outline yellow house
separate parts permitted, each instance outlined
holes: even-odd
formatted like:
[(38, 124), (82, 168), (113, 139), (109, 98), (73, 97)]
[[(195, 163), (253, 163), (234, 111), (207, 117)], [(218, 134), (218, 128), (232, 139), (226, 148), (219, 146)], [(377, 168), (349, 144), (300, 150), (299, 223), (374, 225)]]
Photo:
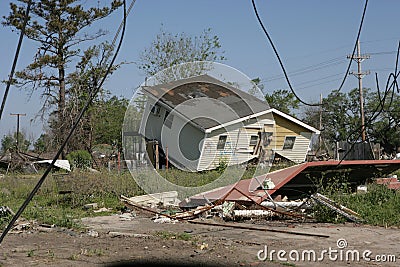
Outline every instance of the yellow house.
[(300, 163), (306, 161), (307, 152), (309, 151), (312, 138), (313, 135), (319, 135), (320, 131), (309, 125), (287, 114), (275, 109), (270, 109), (274, 119), (274, 125), (273, 130), (274, 134), (274, 138), (272, 139), (271, 146), (275, 153), (287, 159), (296, 163)]

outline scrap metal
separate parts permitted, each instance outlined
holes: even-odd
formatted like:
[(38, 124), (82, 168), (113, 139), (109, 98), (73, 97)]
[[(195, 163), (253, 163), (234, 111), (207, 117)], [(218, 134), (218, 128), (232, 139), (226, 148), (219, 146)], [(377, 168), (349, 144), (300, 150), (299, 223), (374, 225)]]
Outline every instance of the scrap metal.
[(288, 234), (308, 236), (315, 237), (329, 238), (328, 235), (308, 233), (291, 231), (280, 230), (267, 228), (253, 227), (244, 225), (223, 223), (225, 224), (209, 222), (202, 221), (185, 220), (171, 216), (167, 214), (163, 214), (157, 211), (150, 208), (144, 207), (135, 203), (133, 203), (130, 199), (126, 197), (121, 195), (121, 199), (127, 207), (132, 207), (144, 210), (149, 212), (160, 216), (164, 216), (172, 220), (176, 220), (189, 223), (210, 226), (214, 226), (232, 228), (248, 230), (262, 231)]

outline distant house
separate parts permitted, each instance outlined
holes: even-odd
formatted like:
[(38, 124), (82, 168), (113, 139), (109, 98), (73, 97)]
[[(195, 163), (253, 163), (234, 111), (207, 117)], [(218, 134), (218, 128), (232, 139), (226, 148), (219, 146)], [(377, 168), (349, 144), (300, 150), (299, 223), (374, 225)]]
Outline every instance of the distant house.
[[(295, 162), (300, 162), (305, 160), (312, 134), (319, 134), (317, 130), (286, 114), (274, 109), (270, 109), (266, 102), (208, 75), (203, 75), (154, 86), (142, 87), (143, 93), (147, 96), (147, 100), (139, 132), (148, 142), (157, 141), (164, 154), (168, 154), (168, 161), (180, 168), (192, 171), (210, 170), (215, 168), (222, 163), (230, 165), (241, 164), (256, 158), (261, 161), (268, 161), (273, 155), (273, 151)], [(149, 155), (154, 155), (153, 151)]]

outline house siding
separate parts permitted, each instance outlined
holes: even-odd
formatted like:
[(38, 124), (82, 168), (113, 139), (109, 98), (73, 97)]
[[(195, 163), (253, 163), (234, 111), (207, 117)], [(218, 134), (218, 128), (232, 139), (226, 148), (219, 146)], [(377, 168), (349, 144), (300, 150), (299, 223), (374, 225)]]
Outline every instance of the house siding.
[(200, 159), (202, 147), (202, 143), (205, 135), (201, 130), (195, 127), (179, 116), (179, 115), (171, 113), (174, 117), (171, 128), (163, 127), (163, 131), (161, 135), (161, 143), (165, 152), (168, 146), (168, 153), (171, 161), (177, 165), (177, 163), (183, 168), (192, 171), (197, 171), (197, 167)]
[(303, 132), (299, 134), (301, 135), (297, 135), (296, 138), (293, 148), (294, 149), (276, 149), (275, 152), (296, 163), (300, 163), (305, 161), (310, 142), (310, 139), (312, 134), (308, 132)]
[[(259, 155), (254, 154), (254, 150), (255, 146), (250, 146), (250, 139), (252, 135), (257, 136), (259, 132), (263, 131), (265, 124), (269, 125), (273, 123), (269, 118), (268, 114), (264, 120), (252, 121), (247, 122), (245, 125), (241, 124), (232, 125), (224, 129), (218, 129), (209, 134), (207, 134), (204, 140), (202, 156), (199, 162), (198, 171), (212, 169), (218, 166), (221, 161), (225, 161), (228, 165), (234, 165), (244, 163), (258, 156)], [(228, 136), (224, 149), (218, 150), (217, 147), (219, 139), (223, 135)]]
[[(274, 115), (276, 125), (275, 127), (276, 131), (275, 144), (275, 152), (296, 163), (300, 163), (305, 161), (307, 153), (310, 143), (312, 133), (301, 126), (278, 115)], [(287, 136), (294, 136), (296, 137), (294, 145), (292, 149), (283, 149), (284, 141)]]

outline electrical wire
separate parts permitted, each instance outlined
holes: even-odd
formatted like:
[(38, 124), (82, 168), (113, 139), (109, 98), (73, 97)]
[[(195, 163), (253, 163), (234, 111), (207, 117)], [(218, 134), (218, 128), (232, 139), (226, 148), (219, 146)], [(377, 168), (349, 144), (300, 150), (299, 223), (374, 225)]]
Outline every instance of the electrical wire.
[(93, 100), (101, 89), (107, 77), (110, 73), (113, 67), (113, 65), (120, 50), (124, 38), (126, 25), (126, 0), (124, 0), (123, 3), (123, 24), (122, 31), (118, 45), (116, 49), (113, 57), (102, 79), (98, 85), (90, 96), (77, 118), (70, 131), (68, 135), (60, 147), (57, 153), (54, 157), (52, 161), (36, 185), (22, 205), (13, 217), (0, 237), (0, 245), (3, 240), (14, 224), (30, 202), (39, 189), (54, 166), (57, 159), (58, 159), (69, 140), (73, 134), (84, 114), (91, 104)]
[[(121, 22), (117, 31), (113, 40), (112, 45), (113, 46), (114, 46), (117, 40), (117, 38), (124, 24), (124, 22)], [(129, 16), (130, 13), (136, 1), (137, 0), (132, 0), (132, 1), (129, 7), (126, 12), (126, 16)]]
[(378, 105), (376, 106), (369, 119), (366, 120), (365, 124), (358, 127), (352, 132), (348, 135), (347, 142), (352, 144), (338, 164), (338, 167), (354, 147), (357, 142), (349, 142), (350, 137), (354, 135), (354, 133), (359, 133), (355, 139), (356, 141), (362, 136), (361, 130), (362, 128), (367, 129), (367, 126), (371, 126), (373, 121), (375, 121), (385, 110), (385, 105), (387, 97), (390, 95), (390, 99), (388, 105), (391, 106), (394, 98), (395, 91), (400, 92), (400, 89), (397, 80), (400, 74), (400, 71), (398, 71), (398, 67), (400, 54), (400, 42), (399, 40), (395, 65), (394, 72), (390, 73), (387, 79), (385, 89), (383, 95), (381, 94), (379, 85), (378, 76), (375, 72), (375, 77), (378, 95), (379, 101)]
[[(339, 57), (328, 60), (312, 65), (292, 71), (288, 73), (291, 77), (301, 75), (307, 73), (312, 72), (337, 65), (338, 65), (343, 63), (347, 61), (341, 57)], [(269, 82), (277, 80), (284, 79), (285, 77), (284, 75), (278, 74), (279, 75), (274, 75), (264, 79), (261, 79), (261, 82)], [(380, 52), (368, 53), (368, 55), (389, 55), (396, 54), (396, 51), (387, 51), (385, 52)], [(392, 70), (392, 68), (386, 68), (382, 69), (371, 69), (371, 71), (385, 71)]]
[[(346, 60), (345, 60), (340, 57), (336, 58), (319, 63), (302, 68), (293, 71), (288, 74), (292, 77), (296, 76), (310, 72), (311, 72), (337, 65), (346, 62)], [(275, 75), (265, 79), (260, 80), (263, 82), (268, 82), (283, 79), (286, 77), (283, 75)]]
[[(252, 4), (254, 12), (260, 25), (270, 44), (280, 65), (280, 66), (290, 89), (293, 94), (299, 101), (305, 105), (310, 106), (319, 106), (322, 104), (316, 104), (308, 103), (302, 100), (297, 94), (291, 84), (287, 73), (283, 63), (275, 46), (270, 35), (266, 29), (258, 13), (258, 11), (254, 0), (252, 0)], [(357, 47), (357, 43), (359, 39), (364, 21), (368, 3), (368, 0), (366, 0), (365, 3), (361, 20), (359, 27), (355, 44), (353, 50), (353, 55), (355, 52)], [(346, 80), (352, 63), (352, 59), (350, 59), (349, 62), (348, 66), (346, 70), (345, 75), (341, 83), (337, 92), (340, 92)]]
[(32, 2), (33, 1), (29, 0), (27, 4), (26, 11), (24, 16), (24, 20), (19, 39), (16, 51), (14, 58), (12, 67), (6, 87), (2, 101), (1, 107), (0, 110), (0, 122), (2, 117), (8, 95), (13, 78), (15, 72), (16, 66), (20, 52), (20, 51), (22, 44), (23, 38), (25, 34), (26, 27), (29, 19), (29, 14)]

